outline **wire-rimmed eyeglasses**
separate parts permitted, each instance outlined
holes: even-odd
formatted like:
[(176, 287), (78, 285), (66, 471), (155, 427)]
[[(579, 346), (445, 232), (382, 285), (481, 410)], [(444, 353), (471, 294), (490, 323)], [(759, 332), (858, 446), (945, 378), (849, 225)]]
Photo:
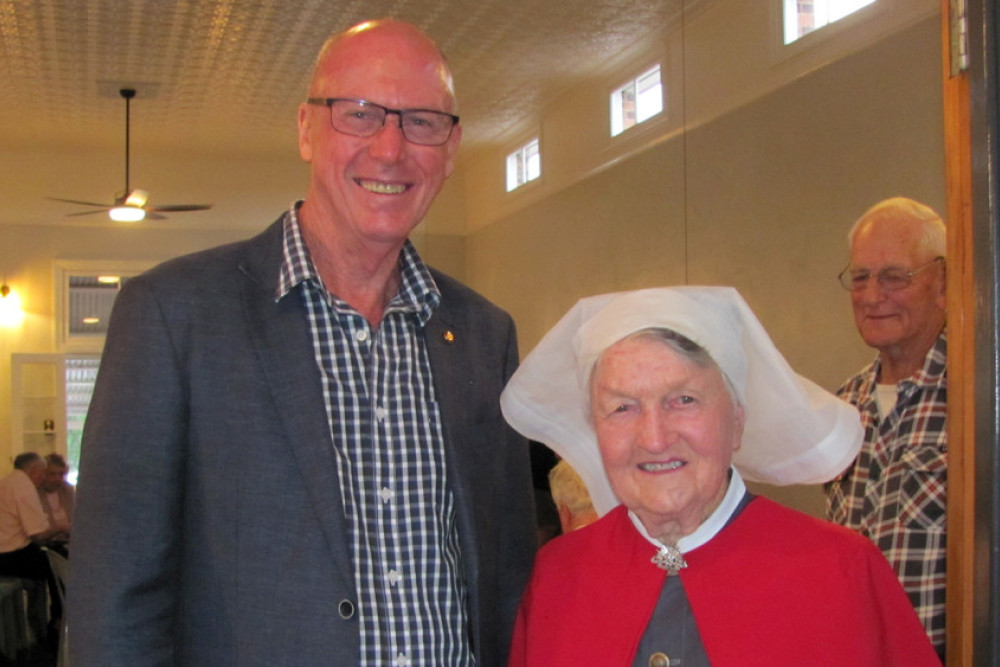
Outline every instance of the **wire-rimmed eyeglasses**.
[[(938, 263), (946, 261), (944, 257), (939, 256), (930, 262), (911, 271), (900, 267), (887, 267), (880, 270), (875, 274), (877, 282), (881, 289), (891, 291), (902, 289), (912, 284), (913, 276)], [(872, 276), (872, 271), (868, 269), (854, 269), (849, 265), (837, 276), (840, 283), (847, 291), (858, 291), (864, 288)]]
[(430, 146), (439, 146), (447, 142), (455, 126), (459, 121), (459, 116), (440, 111), (425, 109), (393, 109), (360, 99), (344, 98), (307, 98), (307, 104), (327, 106), (330, 111), (331, 124), (334, 130), (356, 137), (372, 137), (384, 126), (388, 114), (396, 114), (399, 118), (399, 126), (406, 140), (417, 145)]

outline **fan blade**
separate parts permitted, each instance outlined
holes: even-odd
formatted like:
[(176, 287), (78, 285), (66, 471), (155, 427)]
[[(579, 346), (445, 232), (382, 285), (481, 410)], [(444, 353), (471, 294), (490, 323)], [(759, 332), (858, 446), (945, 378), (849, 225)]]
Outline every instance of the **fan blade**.
[(72, 213), (65, 214), (65, 217), (74, 217), (101, 213), (105, 213), (110, 209), (106, 207), (100, 210), (87, 211)]
[(146, 215), (146, 220), (164, 220), (168, 219), (167, 216), (162, 215), (154, 212), (151, 212), (147, 210)]
[(104, 203), (97, 203), (77, 200), (58, 198), (47, 197), (48, 200), (82, 205), (94, 206), (101, 207), (107, 209), (114, 205)]
[(147, 212), (179, 212), (205, 210), (210, 209), (213, 205), (189, 204), (183, 204), (179, 205), (168, 205), (150, 206), (146, 207)]

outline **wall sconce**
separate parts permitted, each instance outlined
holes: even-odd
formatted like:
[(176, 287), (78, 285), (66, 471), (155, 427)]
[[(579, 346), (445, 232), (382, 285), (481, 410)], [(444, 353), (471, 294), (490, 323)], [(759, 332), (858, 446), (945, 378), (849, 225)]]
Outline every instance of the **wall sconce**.
[(21, 308), (20, 298), (16, 292), (12, 290), (5, 280), (0, 287), (0, 326), (16, 326), (20, 324), (23, 318), (23, 312)]

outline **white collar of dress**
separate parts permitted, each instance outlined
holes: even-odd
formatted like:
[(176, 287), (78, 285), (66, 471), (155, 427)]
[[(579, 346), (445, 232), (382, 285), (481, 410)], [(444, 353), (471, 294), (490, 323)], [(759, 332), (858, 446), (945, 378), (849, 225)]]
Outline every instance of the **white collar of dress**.
[[(746, 492), (745, 484), (737, 470), (732, 468), (728, 489), (720, 504), (704, 522), (692, 533), (681, 538), (675, 547), (682, 553), (687, 553), (705, 544), (721, 531), (738, 507)], [(633, 524), (643, 537), (659, 550), (667, 545), (658, 539), (651, 536), (635, 513), (629, 510), (628, 515)]]

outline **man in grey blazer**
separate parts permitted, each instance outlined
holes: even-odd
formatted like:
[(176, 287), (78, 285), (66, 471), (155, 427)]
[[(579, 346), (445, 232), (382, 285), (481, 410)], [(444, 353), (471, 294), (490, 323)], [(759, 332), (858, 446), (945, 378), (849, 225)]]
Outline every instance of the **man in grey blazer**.
[(450, 174), (461, 135), (449, 71), (437, 47), (412, 25), (385, 19), (357, 26), (325, 43), (298, 118), (300, 154), (312, 167), (307, 197), (256, 238), (174, 260), (126, 283), (117, 299), (85, 432), (75, 514), (68, 625), (74, 665), (505, 665), (513, 617), (536, 547), (527, 445), (505, 425), (497, 397), (517, 364), (515, 329), (509, 316), (464, 286), (424, 265), (407, 239)]

